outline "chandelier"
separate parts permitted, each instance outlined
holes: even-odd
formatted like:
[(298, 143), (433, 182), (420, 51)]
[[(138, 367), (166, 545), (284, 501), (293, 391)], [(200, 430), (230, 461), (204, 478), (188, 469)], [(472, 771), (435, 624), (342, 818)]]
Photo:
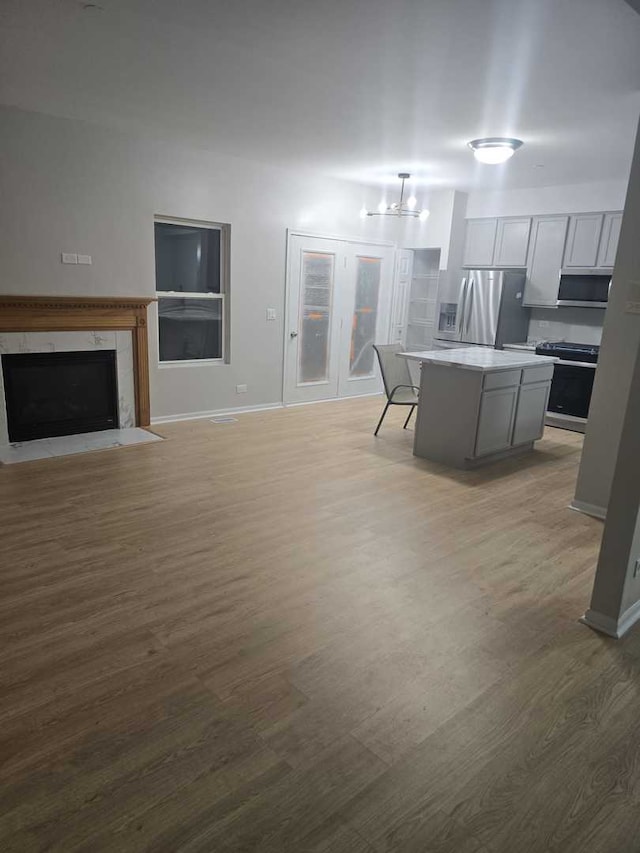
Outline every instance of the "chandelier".
[(400, 200), (387, 205), (384, 201), (379, 204), (376, 211), (370, 211), (364, 206), (360, 212), (360, 217), (365, 218), (371, 216), (384, 216), (407, 217), (417, 218), (423, 223), (429, 216), (429, 210), (417, 208), (417, 200), (415, 196), (411, 195), (405, 200), (404, 196), (405, 192), (405, 181), (411, 177), (409, 173), (399, 173), (398, 177), (401, 181)]

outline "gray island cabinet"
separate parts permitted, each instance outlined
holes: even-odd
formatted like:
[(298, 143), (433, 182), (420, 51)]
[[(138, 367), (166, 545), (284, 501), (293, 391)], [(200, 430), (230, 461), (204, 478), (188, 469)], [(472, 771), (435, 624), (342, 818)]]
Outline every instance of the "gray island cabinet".
[(515, 352), (478, 347), (403, 353), (398, 356), (421, 363), (420, 393), (414, 440), (414, 455), (458, 468), (471, 468), (532, 449), (535, 441), (543, 436), (544, 422), (555, 359), (523, 352)]

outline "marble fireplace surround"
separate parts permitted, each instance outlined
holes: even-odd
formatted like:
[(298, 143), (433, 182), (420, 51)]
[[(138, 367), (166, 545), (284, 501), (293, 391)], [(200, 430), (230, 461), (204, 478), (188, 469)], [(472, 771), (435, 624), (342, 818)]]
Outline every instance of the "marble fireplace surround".
[[(148, 427), (150, 423), (148, 349), (146, 311), (152, 299), (61, 297), (32, 297), (0, 296), (0, 353), (13, 353), (111, 349), (116, 351), (120, 427)], [(0, 444), (8, 443), (4, 391), (0, 374)]]

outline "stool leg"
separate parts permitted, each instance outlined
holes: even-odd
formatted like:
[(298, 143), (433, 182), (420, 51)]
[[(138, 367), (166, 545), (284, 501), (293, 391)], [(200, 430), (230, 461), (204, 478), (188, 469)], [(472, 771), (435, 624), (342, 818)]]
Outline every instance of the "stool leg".
[(374, 433), (374, 436), (377, 436), (379, 430), (389, 407), (390, 403), (388, 400), (387, 402), (384, 409)]
[(407, 417), (403, 427), (403, 429), (406, 429), (408, 425), (412, 415), (415, 408), (415, 406), (412, 406)]

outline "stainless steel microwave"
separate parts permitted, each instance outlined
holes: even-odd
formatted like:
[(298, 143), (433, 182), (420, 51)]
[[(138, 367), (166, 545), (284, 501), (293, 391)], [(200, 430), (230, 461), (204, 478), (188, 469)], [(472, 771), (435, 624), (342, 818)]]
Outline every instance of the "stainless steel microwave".
[(561, 270), (557, 303), (557, 306), (606, 308), (611, 284), (611, 274), (588, 270), (574, 270)]

